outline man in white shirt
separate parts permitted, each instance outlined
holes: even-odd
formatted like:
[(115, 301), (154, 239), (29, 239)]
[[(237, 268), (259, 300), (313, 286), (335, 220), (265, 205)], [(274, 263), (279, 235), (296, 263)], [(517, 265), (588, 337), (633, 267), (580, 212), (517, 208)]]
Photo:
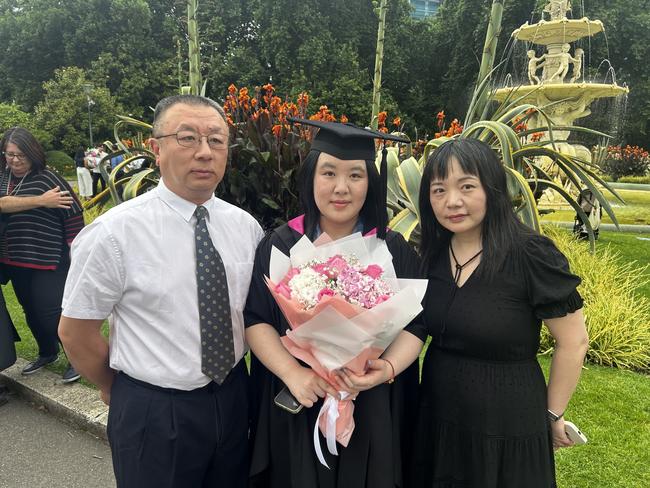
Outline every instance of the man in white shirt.
[[(248, 466), (247, 437), (248, 426), (244, 331), (242, 312), (250, 280), (256, 246), (262, 236), (262, 229), (248, 213), (213, 196), (226, 168), (229, 130), (223, 109), (210, 99), (184, 94), (163, 99), (155, 109), (152, 146), (162, 178), (158, 188), (116, 207), (94, 221), (77, 236), (72, 247), (72, 261), (66, 285), (59, 334), (70, 360), (81, 374), (99, 387), (101, 398), (110, 405), (108, 431), (118, 488), (247, 487)], [(101, 334), (101, 324), (112, 313), (108, 344)]]

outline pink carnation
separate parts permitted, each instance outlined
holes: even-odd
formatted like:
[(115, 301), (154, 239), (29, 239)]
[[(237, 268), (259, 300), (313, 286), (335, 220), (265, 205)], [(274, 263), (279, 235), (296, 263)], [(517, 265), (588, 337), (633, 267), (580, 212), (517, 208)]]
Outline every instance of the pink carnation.
[(319, 292), (318, 297), (318, 301), (319, 301), (325, 296), (333, 296), (336, 294), (335, 293), (332, 289), (328, 288), (324, 288)]
[(338, 270), (332, 268), (326, 263), (318, 263), (312, 266), (312, 268), (315, 271), (325, 276), (329, 279), (336, 279), (338, 275)]
[(374, 279), (376, 279), (380, 277), (383, 272), (383, 270), (380, 266), (375, 264), (371, 264), (366, 268), (365, 273)]
[(350, 266), (346, 260), (340, 255), (336, 255), (328, 259), (326, 263), (331, 268), (338, 271), (339, 273), (345, 270)]

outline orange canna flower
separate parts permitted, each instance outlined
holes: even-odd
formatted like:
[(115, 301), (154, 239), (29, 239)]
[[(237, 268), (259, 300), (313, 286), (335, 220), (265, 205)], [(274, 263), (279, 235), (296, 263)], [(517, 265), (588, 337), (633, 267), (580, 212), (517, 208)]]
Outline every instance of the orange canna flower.
[(298, 106), (294, 103), (291, 102), (286, 105), (286, 113), (294, 117), (298, 115), (299, 111)]
[(271, 99), (269, 106), (272, 113), (276, 114), (280, 112), (280, 108), (282, 101), (279, 97), (275, 96)]
[(438, 128), (438, 129), (442, 129), (444, 127), (445, 115), (444, 111), (439, 111), (436, 116), (437, 121), (436, 124)]
[(396, 116), (393, 120), (392, 124), (397, 127), (399, 127), (401, 124), (401, 118), (398, 116)]
[(308, 104), (310, 99), (309, 95), (305, 92), (301, 92), (298, 96), (298, 104), (301, 108), (305, 109)]
[(530, 140), (532, 142), (536, 142), (540, 141), (544, 134), (543, 132), (536, 132), (531, 135)]
[(228, 90), (229, 94), (234, 95), (237, 91), (237, 87), (235, 85), (231, 83), (228, 88)]
[(272, 84), (270, 83), (268, 83), (262, 86), (263, 91), (264, 89), (268, 94), (272, 94), (275, 90)]
[(384, 126), (386, 121), (387, 116), (387, 112), (385, 111), (383, 111), (378, 113), (378, 126)]
[(272, 132), (276, 138), (280, 138), (282, 131), (282, 125), (277, 124), (272, 127)]
[(346, 124), (344, 123), (348, 123), (348, 117), (345, 115), (341, 115), (340, 122)]
[(251, 98), (250, 104), (251, 102), (251, 107), (254, 108), (257, 106), (258, 102), (258, 100), (254, 98), (252, 100)]

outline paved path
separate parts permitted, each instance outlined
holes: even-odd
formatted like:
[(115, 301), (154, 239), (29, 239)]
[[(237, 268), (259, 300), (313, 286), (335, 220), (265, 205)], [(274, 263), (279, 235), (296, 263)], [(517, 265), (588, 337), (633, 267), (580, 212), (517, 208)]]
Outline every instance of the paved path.
[[(600, 224), (600, 230), (607, 231), (618, 231), (628, 233), (650, 233), (650, 225), (626, 224), (621, 224), (618, 230), (614, 224)], [(574, 223), (569, 222), (544, 221), (543, 219), (542, 224), (554, 224), (564, 228), (573, 228)]]
[(115, 488), (109, 447), (105, 441), (61, 421), (45, 411), (44, 407), (37, 408), (15, 395), (11, 395), (9, 403), (0, 407), (0, 488)]

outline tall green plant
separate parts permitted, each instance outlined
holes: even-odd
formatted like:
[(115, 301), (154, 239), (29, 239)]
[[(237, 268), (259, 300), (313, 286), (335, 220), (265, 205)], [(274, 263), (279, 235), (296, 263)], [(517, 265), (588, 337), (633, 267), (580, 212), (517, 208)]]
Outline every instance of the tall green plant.
[[(477, 80), (476, 87), (480, 87), (483, 80), (489, 80), (494, 67), (494, 63), (499, 35), (501, 31), (501, 26), (503, 14), (503, 0), (493, 0), (490, 17), (486, 34), (481, 63)], [(482, 114), (489, 102), (487, 91), (482, 91), (476, 103), (476, 113)], [(466, 118), (465, 123), (467, 126), (474, 121), (470, 118)], [(471, 111), (468, 115), (473, 115)]]
[(189, 78), (189, 89), (191, 94), (198, 95), (203, 93), (202, 86), (201, 68), (200, 61), (200, 50), (198, 26), (197, 22), (198, 0), (187, 0), (188, 42)]
[(379, 4), (373, 1), (373, 5), (376, 6), (375, 11), (379, 18), (377, 38), (375, 63), (373, 85), (372, 108), (372, 114), (370, 124), (372, 128), (377, 129), (378, 125), (378, 115), (380, 111), (381, 92), (382, 74), (383, 56), (386, 21), (386, 13), (388, 0), (380, 0)]

